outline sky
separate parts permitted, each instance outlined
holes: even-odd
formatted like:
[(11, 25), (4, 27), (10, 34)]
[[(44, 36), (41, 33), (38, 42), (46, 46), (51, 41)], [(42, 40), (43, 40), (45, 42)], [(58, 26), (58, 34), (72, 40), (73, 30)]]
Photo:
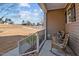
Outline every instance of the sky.
[(30, 21), (31, 23), (35, 23), (36, 24), (38, 22), (42, 22), (43, 20), (44, 13), (43, 12), (39, 5), (35, 3), (0, 3), (0, 17), (4, 16), (3, 20), (5, 20), (5, 18), (9, 18), (16, 24), (21, 24), (24, 19), (25, 22)]

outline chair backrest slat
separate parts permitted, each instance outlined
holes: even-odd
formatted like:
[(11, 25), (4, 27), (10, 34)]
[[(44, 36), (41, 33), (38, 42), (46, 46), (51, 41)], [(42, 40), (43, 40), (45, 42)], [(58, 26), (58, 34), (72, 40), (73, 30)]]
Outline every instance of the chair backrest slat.
[(65, 48), (68, 42), (69, 34), (66, 34), (64, 40), (63, 45), (64, 47), (62, 48)]

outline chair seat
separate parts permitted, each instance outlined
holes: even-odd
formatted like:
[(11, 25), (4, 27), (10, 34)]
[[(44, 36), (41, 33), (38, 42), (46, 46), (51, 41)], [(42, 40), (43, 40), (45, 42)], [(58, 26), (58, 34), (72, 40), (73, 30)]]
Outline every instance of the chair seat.
[(68, 35), (66, 33), (64, 40), (63, 38), (63, 43), (60, 43), (55, 40), (58, 40), (54, 37), (52, 37), (53, 39), (52, 38), (53, 41), (52, 46), (53, 44), (53, 48), (62, 49), (63, 51), (66, 47), (68, 40)]
[(58, 44), (60, 45), (56, 45), (59, 46), (61, 48), (65, 47), (62, 45), (64, 44)]

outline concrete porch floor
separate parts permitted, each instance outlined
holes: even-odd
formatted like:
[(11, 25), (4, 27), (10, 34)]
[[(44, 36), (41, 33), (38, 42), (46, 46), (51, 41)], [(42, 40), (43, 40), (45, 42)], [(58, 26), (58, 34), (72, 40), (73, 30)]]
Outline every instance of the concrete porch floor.
[(46, 40), (39, 54), (39, 56), (55, 56), (55, 54), (53, 54), (50, 52), (51, 48), (51, 40)]
[(39, 54), (39, 56), (74, 56), (74, 54), (72, 50), (68, 47), (67, 47), (66, 51), (67, 49), (66, 53), (53, 48), (51, 53), (50, 49), (51, 51), (51, 40), (46, 40), (46, 41), (43, 46)]

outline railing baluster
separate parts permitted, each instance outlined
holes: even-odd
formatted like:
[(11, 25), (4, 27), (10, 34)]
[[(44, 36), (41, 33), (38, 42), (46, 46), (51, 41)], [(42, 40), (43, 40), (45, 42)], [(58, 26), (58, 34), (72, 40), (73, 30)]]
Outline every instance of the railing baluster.
[(37, 39), (37, 53), (39, 53), (39, 37), (38, 33), (36, 33)]

